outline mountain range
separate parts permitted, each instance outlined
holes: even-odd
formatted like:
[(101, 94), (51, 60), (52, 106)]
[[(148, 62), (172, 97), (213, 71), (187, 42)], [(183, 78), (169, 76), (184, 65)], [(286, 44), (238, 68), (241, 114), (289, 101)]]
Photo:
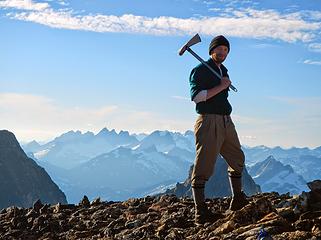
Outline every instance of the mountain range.
[(321, 146), (314, 149), (306, 148), (299, 148), (293, 147), (288, 149), (284, 149), (280, 147), (275, 147), (271, 148), (264, 146), (258, 146), (256, 147), (243, 147), (244, 152), (246, 156), (246, 165), (250, 166), (258, 162), (264, 161), (270, 156), (272, 156), (283, 164), (286, 165), (290, 165), (296, 173), (300, 174), (306, 181), (312, 181), (316, 179), (320, 178), (321, 166)]
[[(93, 198), (99, 196), (109, 200), (124, 200), (130, 197), (140, 197), (150, 193), (158, 193), (174, 187), (188, 178), (189, 170), (194, 161), (195, 153), (193, 131), (182, 133), (166, 131), (157, 131), (144, 135), (130, 134), (126, 131), (118, 132), (104, 128), (97, 134), (89, 132), (83, 133), (79, 131), (70, 131), (45, 144), (41, 145), (34, 141), (22, 146), (25, 151), (41, 166), (45, 168), (51, 177), (66, 194), (68, 201), (77, 203), (84, 193)], [(272, 173), (284, 173), (284, 166), (288, 165), (288, 172), (291, 177), (279, 176), (282, 180), (279, 186), (275, 185), (268, 187), (266, 191), (298, 192), (305, 189), (301, 183), (315, 179), (321, 169), (321, 147), (315, 149), (301, 148), (284, 149), (279, 147), (271, 148), (263, 146), (253, 147), (242, 147), (246, 156), (246, 162), (250, 175), (256, 178), (263, 186), (262, 190), (266, 189), (265, 178), (270, 168), (260, 168), (254, 165), (266, 160), (271, 156), (282, 165), (274, 164)], [(300, 183), (297, 189), (292, 188), (294, 179), (299, 179)], [(261, 169), (259, 176), (255, 169)]]
[(71, 131), (66, 133), (43, 145), (38, 144), (34, 141), (23, 146), (28, 155), (33, 158), (40, 166), (44, 167), (57, 184), (63, 189), (67, 196), (69, 202), (77, 202), (85, 194), (93, 198), (100, 196), (105, 199), (112, 200), (124, 200), (130, 197), (138, 197), (148, 193), (156, 191), (161, 186), (168, 186), (184, 180), (188, 174), (188, 170), (194, 158), (193, 154), (190, 150), (193, 145), (193, 139), (192, 132), (188, 131), (184, 134), (176, 133), (172, 133), (168, 131), (156, 131), (146, 136), (140, 141), (135, 136), (123, 131), (116, 133), (114, 129), (110, 131), (104, 128), (96, 135), (89, 132), (83, 134), (79, 131)]
[(39, 144), (35, 141), (22, 146), (26, 153), (30, 153), (31, 152), (35, 158), (41, 161), (48, 162), (53, 165), (66, 169), (72, 168), (85, 162), (94, 157), (104, 153), (109, 152), (121, 146), (125, 146), (129, 147), (133, 146), (139, 142), (134, 136), (130, 136), (127, 131), (122, 131), (117, 134), (115, 130), (110, 131), (104, 128), (96, 135), (91, 132), (82, 133), (79, 131), (70, 131), (43, 145)]

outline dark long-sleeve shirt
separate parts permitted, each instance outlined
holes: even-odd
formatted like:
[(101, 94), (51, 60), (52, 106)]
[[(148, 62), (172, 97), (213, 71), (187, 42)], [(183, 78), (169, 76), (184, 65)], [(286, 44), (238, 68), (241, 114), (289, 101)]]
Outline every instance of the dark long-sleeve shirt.
[[(219, 85), (221, 80), (215, 75), (203, 64), (200, 64), (194, 68), (191, 72), (189, 82), (190, 80), (190, 86), (191, 100), (193, 100), (197, 94), (203, 90), (207, 90)], [(204, 101), (196, 103), (196, 112), (199, 114), (207, 114), (205, 113), (211, 114), (230, 115), (232, 111), (232, 107), (228, 100), (228, 88), (227, 88), (211, 98)], [(218, 67), (211, 58), (205, 62), (212, 67), (218, 73), (220, 73), (220, 69)], [(227, 72), (228, 72), (227, 68), (223, 64), (221, 65), (222, 77), (229, 77)]]

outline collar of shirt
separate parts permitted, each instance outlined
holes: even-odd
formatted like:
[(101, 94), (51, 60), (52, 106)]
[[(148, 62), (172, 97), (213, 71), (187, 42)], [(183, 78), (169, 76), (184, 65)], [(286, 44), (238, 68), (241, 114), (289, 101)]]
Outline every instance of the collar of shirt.
[(225, 66), (222, 63), (219, 68), (211, 57), (206, 61), (208, 65), (209, 64), (219, 75), (224, 76), (227, 74), (227, 70)]

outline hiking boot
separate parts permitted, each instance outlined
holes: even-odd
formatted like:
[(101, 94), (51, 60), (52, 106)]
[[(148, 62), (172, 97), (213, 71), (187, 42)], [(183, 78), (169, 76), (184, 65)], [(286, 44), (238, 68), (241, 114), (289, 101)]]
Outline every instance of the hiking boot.
[(207, 222), (214, 222), (223, 216), (220, 214), (214, 213), (210, 210), (207, 207), (205, 202), (204, 187), (205, 186), (202, 186), (197, 188), (193, 187), (192, 190), (193, 197), (195, 205), (195, 224), (197, 225), (201, 225)]
[(233, 196), (231, 201), (230, 204), (229, 210), (234, 211), (240, 210), (241, 209), (249, 203), (249, 201), (248, 201), (246, 196), (243, 191), (242, 192), (238, 194)]
[(242, 180), (240, 175), (238, 176), (232, 176), (230, 175), (229, 177), (232, 195), (232, 198), (229, 209), (231, 211), (235, 211), (239, 210), (249, 203), (246, 196), (242, 190)]
[(200, 208), (195, 208), (195, 224), (198, 225), (202, 225), (206, 223), (207, 222), (214, 222), (222, 217), (222, 215), (217, 213), (214, 213), (209, 209), (205, 206), (204, 206)]

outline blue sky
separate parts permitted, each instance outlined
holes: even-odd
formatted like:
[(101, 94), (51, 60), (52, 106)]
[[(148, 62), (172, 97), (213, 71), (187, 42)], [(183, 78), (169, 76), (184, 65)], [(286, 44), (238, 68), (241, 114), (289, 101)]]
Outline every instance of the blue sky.
[(104, 127), (118, 130), (127, 130), (131, 133), (150, 132), (156, 130), (186, 131), (193, 128), (196, 115), (193, 104), (189, 99), (189, 88), (188, 79), (190, 70), (199, 62), (188, 53), (180, 57), (177, 53), (178, 49), (197, 32), (203, 41), (192, 48), (204, 59), (208, 58), (208, 44), (215, 35), (224, 34), (231, 42), (231, 51), (225, 63), (233, 83), (238, 89), (238, 93), (230, 92), (230, 101), (233, 106), (233, 116), (242, 144), (252, 146), (259, 145), (293, 147), (316, 147), (321, 145), (321, 1), (248, 1), (226, 0), (212, 1), (190, 0), (165, 0), (71, 1), (51, 0), (46, 1), (0, 0), (0, 126), (15, 133), (19, 141), (46, 141), (68, 130), (76, 130), (97, 132)]

